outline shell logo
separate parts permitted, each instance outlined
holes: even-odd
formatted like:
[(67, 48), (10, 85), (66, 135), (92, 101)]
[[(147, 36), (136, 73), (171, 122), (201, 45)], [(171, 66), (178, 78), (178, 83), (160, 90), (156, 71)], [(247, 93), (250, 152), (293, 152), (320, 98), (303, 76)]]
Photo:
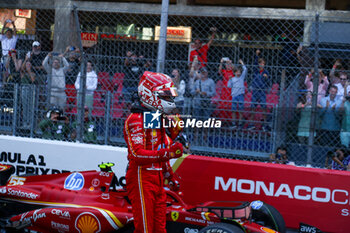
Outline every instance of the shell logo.
[(266, 227), (261, 227), (260, 229), (265, 232), (268, 233), (277, 233), (277, 232), (273, 230)]
[(76, 218), (75, 223), (75, 228), (81, 233), (97, 233), (101, 231), (101, 225), (97, 217), (93, 214), (89, 212), (83, 212)]

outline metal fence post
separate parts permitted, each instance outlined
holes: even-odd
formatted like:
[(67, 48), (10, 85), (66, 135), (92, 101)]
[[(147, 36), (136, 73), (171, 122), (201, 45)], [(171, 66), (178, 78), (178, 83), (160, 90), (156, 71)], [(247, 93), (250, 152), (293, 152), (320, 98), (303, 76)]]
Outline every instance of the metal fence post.
[(104, 144), (107, 145), (108, 143), (110, 127), (110, 121), (111, 105), (111, 101), (112, 95), (110, 91), (108, 91), (107, 94), (107, 100), (105, 108), (105, 131)]
[(308, 142), (307, 157), (307, 164), (311, 166), (312, 160), (313, 148), (315, 136), (314, 135), (316, 130), (317, 110), (318, 87), (319, 83), (319, 75), (318, 71), (319, 65), (319, 14), (317, 11), (315, 18), (315, 40), (314, 44), (315, 48), (314, 61), (314, 73), (315, 77), (313, 77), (313, 84), (312, 101), (312, 105), (309, 134)]
[(81, 58), (80, 75), (81, 73), (80, 80), (80, 87), (78, 91), (77, 115), (77, 141), (82, 142), (84, 130), (84, 110), (86, 87), (86, 61), (81, 39), (81, 33), (78, 15), (77, 8), (74, 4), (73, 8), (76, 24), (76, 31), (79, 37), (78, 38), (79, 43), (79, 48), (81, 52)]
[(36, 96), (37, 90), (36, 91), (37, 86), (35, 85), (31, 85), (32, 95), (32, 104), (31, 102), (32, 113), (30, 117), (31, 117), (30, 120), (30, 137), (33, 138), (34, 134), (34, 128), (35, 120), (35, 116), (37, 116), (36, 111), (37, 108), (35, 108), (37, 95)]
[(160, 32), (158, 47), (157, 67), (157, 72), (164, 72), (165, 62), (166, 47), (167, 29), (168, 14), (169, 6), (169, 0), (162, 0), (162, 6)]
[(52, 60), (49, 56), (48, 65), (49, 63), (49, 69), (47, 76), (47, 93), (46, 106), (49, 106), (51, 102), (50, 99), (51, 99), (51, 95), (52, 79)]
[(18, 111), (19, 110), (18, 106), (19, 102), (18, 100), (19, 86), (17, 82), (14, 87), (14, 94), (13, 92), (14, 97), (13, 104), (14, 102), (13, 107), (13, 118), (12, 131), (12, 135), (15, 136), (16, 134), (17, 125)]
[(279, 103), (276, 107), (277, 109), (275, 116), (276, 116), (275, 123), (275, 127), (276, 131), (275, 135), (275, 139), (273, 143), (273, 150), (274, 152), (276, 148), (282, 144), (281, 142), (285, 139), (284, 134), (282, 137), (282, 123), (286, 121), (285, 117), (286, 113), (282, 110), (286, 110), (286, 108), (284, 104), (285, 86), (285, 80), (286, 72), (284, 68), (282, 71), (282, 72), (280, 88), (280, 94), (278, 102)]

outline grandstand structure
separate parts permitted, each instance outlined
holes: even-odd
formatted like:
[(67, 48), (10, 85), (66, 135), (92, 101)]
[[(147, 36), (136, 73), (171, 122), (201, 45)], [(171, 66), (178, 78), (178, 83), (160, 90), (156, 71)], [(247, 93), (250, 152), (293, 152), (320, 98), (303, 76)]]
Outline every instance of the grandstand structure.
[[(273, 1), (266, 3), (262, 1), (240, 2), (234, 5), (229, 1), (181, 0), (171, 1), (167, 11), (167, 26), (166, 53), (162, 72), (170, 75), (173, 69), (178, 69), (187, 86), (191, 86), (189, 74), (191, 69), (190, 53), (193, 49), (195, 39), (200, 39), (204, 46), (210, 39), (214, 28), (216, 29), (213, 41), (208, 51), (205, 67), (209, 70), (208, 76), (216, 83), (215, 95), (210, 98), (210, 116), (223, 122), (221, 129), (196, 130), (189, 128), (183, 129), (190, 139), (192, 151), (197, 154), (262, 160), (268, 162), (268, 156), (283, 144), (288, 148), (290, 160), (298, 164), (310, 164), (323, 167), (327, 152), (341, 145), (341, 140), (334, 137), (326, 138), (326, 144), (319, 137), (327, 137), (329, 130), (322, 129), (322, 109), (317, 103), (319, 79), (313, 78), (314, 89), (310, 90), (305, 84), (306, 77), (313, 71), (315, 77), (320, 77), (320, 69), (329, 81), (326, 93), (332, 84), (339, 84), (339, 74), (348, 72), (350, 68), (350, 13), (345, 1), (310, 0), (289, 2)], [(0, 22), (10, 18), (17, 23), (18, 39), (16, 46), (18, 59), (24, 62), (26, 55), (30, 52), (34, 41), (40, 42), (42, 53), (64, 53), (67, 47), (71, 46), (80, 60), (79, 72), (84, 75), (87, 61), (92, 61), (98, 78), (97, 87), (93, 92), (93, 101), (90, 111), (90, 117), (95, 123), (97, 138), (94, 143), (124, 146), (123, 131), (124, 121), (130, 110), (132, 95), (125, 86), (132, 82), (126, 62), (129, 51), (136, 55), (137, 63), (135, 67), (141, 70), (157, 71), (157, 65), (160, 61), (158, 52), (161, 39), (160, 29), (162, 8), (161, 1), (117, 1), (19, 0), (14, 2), (0, 1)], [(38, 125), (52, 107), (51, 96), (52, 75), (49, 71), (41, 76), (44, 82), (28, 84), (9, 81), (6, 64), (2, 60), (2, 86), (0, 98), (0, 133), (9, 135), (39, 138), (44, 134)], [(240, 68), (239, 59), (243, 60), (248, 70), (245, 84), (243, 108), (233, 110), (231, 92), (227, 87), (227, 80), (217, 72), (223, 57), (228, 57), (236, 68)], [(85, 89), (65, 85), (66, 101), (62, 109), (64, 115), (68, 117), (70, 123), (78, 120), (80, 136), (76, 139), (67, 134), (65, 140), (83, 142), (83, 110)], [(265, 67), (269, 74), (267, 84), (258, 91), (265, 94), (265, 101), (254, 102), (254, 93), (258, 90), (251, 87), (260, 69), (257, 61), (258, 50), (266, 62)], [(182, 115), (193, 115), (195, 106), (190, 89), (186, 88)], [(310, 109), (296, 107), (306, 98), (307, 92), (311, 95)], [(340, 125), (346, 117), (340, 109), (336, 119)], [(232, 116), (239, 113), (243, 116), (240, 122), (235, 122)], [(341, 64), (332, 70), (337, 58)], [(301, 125), (302, 118), (307, 123)], [(341, 128), (333, 131), (341, 132)]]

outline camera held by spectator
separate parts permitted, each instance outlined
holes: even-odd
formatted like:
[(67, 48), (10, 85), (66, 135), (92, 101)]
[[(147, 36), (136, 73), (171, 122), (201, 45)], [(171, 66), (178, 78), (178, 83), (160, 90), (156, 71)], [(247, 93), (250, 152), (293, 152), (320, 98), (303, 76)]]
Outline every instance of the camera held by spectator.
[(53, 107), (52, 109), (48, 111), (46, 117), (51, 120), (54, 121), (65, 121), (69, 120), (67, 116), (63, 115), (63, 111), (57, 107)]
[[(345, 148), (339, 148), (334, 151), (329, 151), (327, 154), (325, 165), (326, 168), (336, 170), (345, 170), (349, 171), (350, 169), (350, 165), (349, 167), (350, 161), (350, 156), (348, 150)], [(332, 161), (330, 165), (328, 164), (328, 160), (331, 159)]]
[(288, 155), (287, 150), (285, 147), (281, 146), (277, 148), (276, 153), (271, 154), (270, 157), (270, 162), (274, 163), (283, 164), (287, 164), (289, 163), (288, 159)]

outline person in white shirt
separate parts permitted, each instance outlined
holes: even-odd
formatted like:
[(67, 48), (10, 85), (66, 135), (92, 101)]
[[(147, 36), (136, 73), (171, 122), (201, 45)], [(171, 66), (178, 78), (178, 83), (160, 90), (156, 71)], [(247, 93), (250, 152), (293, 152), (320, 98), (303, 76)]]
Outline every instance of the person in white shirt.
[(339, 135), (341, 127), (340, 121), (341, 119), (341, 115), (339, 109), (342, 103), (342, 98), (337, 96), (338, 88), (334, 85), (330, 87), (328, 96), (321, 99), (320, 105), (321, 109), (319, 110), (319, 114), (321, 122), (320, 128), (317, 134), (320, 145), (325, 146), (339, 146), (340, 140)]
[[(93, 101), (94, 91), (96, 90), (98, 82), (98, 78), (96, 73), (93, 69), (93, 65), (91, 61), (88, 61), (86, 67), (86, 86), (85, 103), (85, 107), (86, 105), (91, 113), (91, 110), (93, 105)], [(80, 87), (80, 81), (81, 75), (80, 71), (77, 76), (77, 78), (75, 82), (75, 87), (78, 92)]]
[[(236, 124), (237, 122), (239, 129), (243, 127), (242, 117), (242, 113), (244, 106), (244, 100), (245, 88), (244, 84), (245, 78), (247, 74), (247, 69), (242, 60), (240, 58), (238, 62), (242, 65), (242, 69), (238, 68), (237, 68), (235, 72), (235, 76), (230, 78), (227, 84), (227, 88), (231, 88), (232, 104), (232, 128), (237, 128)], [(238, 121), (236, 122), (236, 112), (238, 112), (239, 118), (238, 116)]]
[[(62, 109), (64, 109), (66, 104), (65, 81), (65, 74), (69, 67), (68, 61), (64, 58), (63, 54), (60, 54), (59, 56), (52, 59), (53, 56), (52, 52), (50, 52), (45, 58), (43, 62), (43, 65), (48, 74), (51, 74), (51, 89), (50, 104), (57, 106), (58, 106)], [(60, 62), (60, 58), (62, 59), (64, 65), (62, 68)], [(52, 67), (49, 63), (49, 57), (51, 61), (52, 60)]]
[[(2, 48), (2, 60), (3, 64), (6, 64), (8, 56), (9, 51), (14, 50), (15, 50), (17, 41), (18, 38), (14, 21), (8, 19), (6, 20), (5, 20), (0, 37), (1, 44)], [(6, 24), (12, 23), (13, 27), (13, 30), (9, 28), (6, 28)]]
[(174, 100), (177, 108), (178, 109), (180, 114), (183, 114), (184, 112), (184, 96), (186, 88), (186, 84), (184, 80), (180, 78), (180, 73), (178, 69), (173, 69), (171, 75), (171, 77), (177, 89), (178, 95)]
[[(334, 84), (338, 89), (337, 93), (337, 97), (343, 98), (344, 94), (344, 91), (348, 78), (346, 73), (342, 72), (339, 75), (339, 83), (335, 84)], [(350, 90), (350, 86), (347, 86), (347, 91), (345, 93), (348, 93)]]

